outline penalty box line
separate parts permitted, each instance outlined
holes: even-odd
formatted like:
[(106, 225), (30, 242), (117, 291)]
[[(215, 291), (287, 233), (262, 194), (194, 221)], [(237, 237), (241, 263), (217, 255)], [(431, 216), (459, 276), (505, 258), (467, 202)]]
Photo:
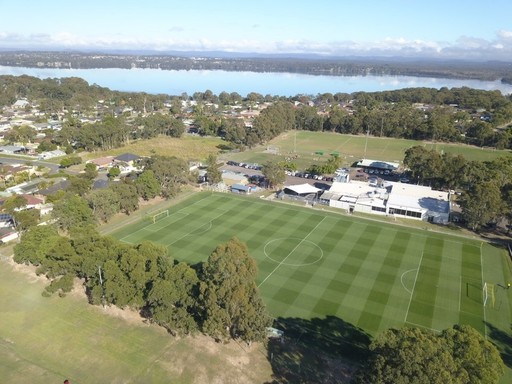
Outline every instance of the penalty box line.
[(267, 276), (258, 286), (258, 288), (262, 286), (267, 280), (270, 276), (274, 274), (274, 273), (286, 260), (290, 255), (292, 255), (295, 250), (318, 228), (323, 222), (326, 218), (328, 216), (326, 216), (322, 218), (322, 219), (300, 242), (296, 245), (280, 263), (270, 272)]
[(200, 228), (209, 223), (211, 223), (215, 220), (219, 218), (228, 212), (230, 212), (227, 210), (225, 210), (204, 224), (196, 228), (182, 236), (176, 240), (166, 245), (168, 247), (176, 243), (186, 237), (195, 235), (195, 231), (196, 231)]
[[(119, 240), (126, 243), (132, 244), (131, 242), (126, 240), (135, 234), (141, 231), (146, 231), (155, 233), (170, 225), (179, 221), (188, 216), (190, 214), (178, 211), (170, 215), (165, 219), (159, 221), (158, 224), (162, 221), (166, 222), (171, 217), (172, 221), (164, 226), (157, 229), (150, 229), (150, 227), (155, 225), (158, 223), (152, 223), (145, 226), (127, 235), (120, 239)], [(177, 216), (181, 216), (179, 217), (177, 219)]]
[[(183, 214), (187, 215), (185, 217), (189, 215), (190, 214), (186, 212), (182, 212), (184, 211), (191, 206), (195, 205), (211, 197), (209, 196), (205, 196), (199, 200), (189, 205), (188, 205), (169, 215), (169, 217), (173, 216), (179, 213), (179, 214)], [(140, 231), (145, 230), (152, 232), (158, 232), (147, 228), (149, 227), (156, 224), (157, 223), (152, 223), (150, 224), (145, 226), (136, 231), (133, 232), (127, 235), (120, 239), (118, 239), (122, 242), (129, 244), (135, 244), (125, 240), (136, 233)]]

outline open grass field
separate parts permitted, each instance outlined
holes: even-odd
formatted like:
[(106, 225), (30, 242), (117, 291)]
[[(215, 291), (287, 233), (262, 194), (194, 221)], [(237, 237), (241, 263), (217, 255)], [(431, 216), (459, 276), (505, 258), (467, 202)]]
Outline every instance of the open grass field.
[[(169, 208), (169, 216), (155, 222), (142, 220), (115, 233), (123, 241), (133, 243), (148, 239), (167, 245), (174, 258), (191, 262), (204, 261), (216, 245), (236, 235), (248, 243), (251, 255), (257, 260), (260, 271), (257, 283), (272, 314), (283, 319), (299, 319), (296, 325), (318, 324), (340, 326), (350, 329), (352, 324), (374, 335), (380, 330), (391, 326), (416, 325), (436, 330), (451, 326), (454, 322), (471, 324), (497, 344), (508, 367), (501, 384), (512, 382), (512, 349), (510, 296), (512, 292), (496, 285), (495, 306), (482, 307), (482, 281), (500, 284), (510, 280), (511, 269), (502, 249), (479, 241), (398, 226), (312, 209), (224, 194), (199, 193)], [(269, 381), (272, 369), (264, 349), (255, 345), (249, 350), (233, 342), (227, 345), (218, 344), (206, 337), (174, 338), (158, 327), (143, 324), (138, 317), (118, 311), (88, 305), (83, 294), (75, 293), (64, 298), (40, 296), (45, 283), (23, 267), (15, 266), (0, 256), (0, 383), (7, 384), (23, 381), (34, 383), (60, 383), (67, 377), (74, 383), (261, 383)], [(310, 369), (315, 370), (314, 356), (310, 356)], [(328, 335), (336, 335), (338, 331), (332, 330)], [(301, 340), (308, 340), (306, 333)]]
[[(454, 154), (462, 154), (466, 159), (478, 161), (491, 160), (511, 153), (510, 151), (486, 149), (461, 144), (433, 143), (401, 139), (370, 137), (321, 132), (299, 131), (295, 132), (287, 132), (272, 140), (269, 145), (278, 147), (281, 154), (280, 156), (272, 155), (264, 152), (267, 146), (258, 147), (239, 154), (229, 155), (233, 160), (259, 163), (261, 164), (270, 159), (283, 159), (294, 153), (298, 154), (299, 158), (295, 160), (301, 168), (306, 167), (315, 162), (325, 161), (331, 152), (338, 152), (343, 159), (346, 165), (350, 165), (354, 162), (364, 157), (366, 146), (366, 158), (378, 160), (402, 162), (405, 154), (405, 150), (415, 145), (419, 145)], [(315, 155), (315, 151), (324, 151), (324, 156)]]
[(84, 161), (109, 155), (116, 156), (127, 152), (136, 154), (140, 156), (149, 156), (153, 154), (169, 156), (174, 156), (189, 161), (204, 161), (211, 154), (218, 154), (220, 146), (227, 144), (219, 138), (205, 137), (185, 135), (181, 138), (174, 138), (161, 136), (147, 140), (139, 140), (119, 148), (106, 151), (100, 151), (92, 153), (84, 153), (82, 157)]
[(173, 338), (160, 327), (143, 324), (137, 315), (110, 308), (105, 309), (88, 305), (83, 294), (73, 294), (63, 298), (56, 297), (46, 298), (41, 296), (45, 282), (35, 277), (33, 271), (22, 271), (25, 267), (14, 266), (3, 257), (0, 262), (0, 383), (5, 384), (24, 382), (37, 384), (62, 383), (66, 377), (73, 383), (88, 384), (109, 383), (169, 383), (190, 384), (219, 383), (261, 383), (270, 380), (272, 370), (263, 346), (254, 344), (251, 350), (236, 343), (223, 345), (203, 336), (184, 338)]
[(510, 323), (510, 309), (507, 290), (497, 287), (494, 309), (482, 306), (482, 288), (484, 282), (505, 284), (506, 278), (502, 271), (485, 268), (488, 261), (494, 263), (502, 251), (479, 241), (427, 231), (392, 225), (319, 210), (224, 194), (201, 193), (175, 206), (154, 223), (145, 219), (113, 234), (123, 242), (134, 244), (147, 240), (166, 245), (172, 258), (193, 263), (205, 260), (216, 246), (235, 236), (246, 242), (259, 267), (258, 285), (270, 312), (274, 317), (311, 319), (336, 316), (374, 335), (387, 328), (411, 325), (439, 331), (456, 323), (469, 324), (486, 335), (489, 329), (484, 324), (491, 321), (500, 329)]

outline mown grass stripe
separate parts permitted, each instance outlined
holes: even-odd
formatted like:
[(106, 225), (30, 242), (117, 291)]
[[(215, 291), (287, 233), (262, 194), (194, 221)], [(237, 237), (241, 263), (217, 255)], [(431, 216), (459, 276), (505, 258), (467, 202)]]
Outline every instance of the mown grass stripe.
[[(362, 327), (373, 334), (388, 326), (400, 326), (404, 321), (410, 300), (410, 310), (406, 322), (420, 324), (427, 328), (437, 327), (446, 317), (442, 309), (453, 300), (443, 297), (443, 292), (454, 291), (453, 274), (457, 274), (456, 285), (461, 285), (459, 280), (482, 283), (480, 249), (474, 241), (456, 238), (436, 233), (389, 225), (309, 208), (287, 205), (239, 196), (213, 193), (198, 195), (171, 208), (170, 213), (182, 212), (188, 214), (177, 224), (158, 223), (164, 228), (154, 232), (142, 230), (132, 235), (148, 223), (136, 223), (114, 234), (135, 241), (151, 240), (169, 246), (170, 255), (177, 260), (195, 263), (205, 260), (216, 246), (236, 236), (248, 244), (251, 256), (257, 261), (259, 270), (257, 281), (261, 286), (261, 292), (270, 311), (276, 316), (314, 317), (335, 316)], [(461, 294), (456, 297), (460, 302), (460, 321), (474, 322), (482, 316), (482, 308), (469, 297)], [(317, 245), (323, 258), (308, 265), (297, 265), (302, 262), (314, 260)], [(416, 273), (418, 277), (412, 296), (408, 293), (412, 288)], [(423, 250), (426, 254), (418, 271), (418, 264)], [(268, 252), (275, 252), (274, 260), (268, 257)], [(323, 221), (314, 232), (310, 230)], [(297, 244), (302, 245), (290, 254)]]

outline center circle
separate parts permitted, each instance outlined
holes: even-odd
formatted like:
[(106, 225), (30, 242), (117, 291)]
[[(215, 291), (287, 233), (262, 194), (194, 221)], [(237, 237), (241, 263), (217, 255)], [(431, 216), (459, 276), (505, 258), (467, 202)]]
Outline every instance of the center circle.
[[(323, 249), (314, 242), (302, 238), (292, 237), (283, 237), (271, 240), (266, 243), (264, 247), (264, 253), (267, 258), (281, 265), (296, 267), (307, 266), (314, 264), (321, 260), (323, 257)], [(279, 247), (283, 247), (285, 249), (282, 260), (276, 257), (275, 252)], [(294, 262), (294, 253), (298, 254), (295, 258), (299, 257), (303, 260), (298, 260)], [(291, 257), (291, 263), (289, 260)]]

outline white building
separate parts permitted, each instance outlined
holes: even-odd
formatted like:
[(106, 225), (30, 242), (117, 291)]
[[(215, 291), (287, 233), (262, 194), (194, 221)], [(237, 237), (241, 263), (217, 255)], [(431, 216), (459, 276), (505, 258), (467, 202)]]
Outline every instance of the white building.
[(450, 211), (450, 197), (448, 192), (436, 191), (428, 187), (401, 183), (382, 181), (376, 184), (356, 181), (340, 182), (335, 181), (330, 189), (322, 195), (321, 199), (333, 207), (344, 209), (349, 213), (358, 212), (383, 215), (390, 215), (442, 224), (448, 223)]

